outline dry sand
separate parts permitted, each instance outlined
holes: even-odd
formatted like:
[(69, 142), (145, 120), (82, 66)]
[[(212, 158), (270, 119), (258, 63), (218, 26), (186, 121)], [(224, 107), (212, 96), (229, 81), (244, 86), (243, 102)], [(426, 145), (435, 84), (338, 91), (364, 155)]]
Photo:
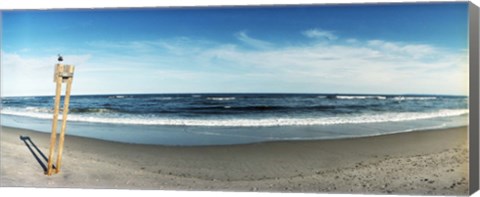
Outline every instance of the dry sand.
[[(277, 142), (224, 146), (178, 147), (127, 144), (70, 136), (66, 137), (62, 171), (58, 174), (49, 177), (44, 175), (43, 168), (19, 136), (29, 136), (32, 142), (46, 155), (48, 154), (49, 134), (19, 129), (1, 127), (1, 152), (0, 185), (5, 186), (89, 188), (157, 189), (170, 190), (256, 191), (265, 192), (370, 193), (468, 195), (468, 148), (466, 127), (442, 130), (415, 132), (353, 139)], [(41, 161), (47, 165), (42, 156), (30, 145)]]

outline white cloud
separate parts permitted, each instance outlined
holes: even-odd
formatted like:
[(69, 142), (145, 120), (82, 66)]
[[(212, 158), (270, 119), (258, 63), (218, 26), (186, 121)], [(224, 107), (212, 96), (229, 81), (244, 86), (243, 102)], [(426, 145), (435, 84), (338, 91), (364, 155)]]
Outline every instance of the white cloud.
[(267, 49), (272, 47), (272, 44), (266, 41), (261, 40), (253, 38), (247, 35), (248, 34), (244, 31), (243, 31), (235, 34), (236, 38), (246, 44), (259, 49)]
[[(65, 59), (83, 65), (77, 68), (75, 89), (77, 93), (103, 93), (134, 92), (138, 93), (185, 92), (287, 92), (348, 93), (405, 93), (468, 94), (468, 55), (466, 51), (454, 51), (424, 44), (415, 44), (376, 40), (365, 41), (355, 40), (355, 45), (347, 40), (328, 44), (315, 42), (268, 47), (271, 43), (249, 37), (245, 32), (236, 35), (240, 41), (263, 50), (252, 50), (229, 43), (220, 43), (182, 38), (177, 39), (113, 43), (103, 41), (92, 45), (92, 51), (98, 50), (94, 57), (87, 55), (73, 56), (66, 54)], [(48, 94), (54, 90), (51, 78), (56, 57), (38, 58), (6, 53), (2, 55), (2, 82), (4, 94), (32, 94), (36, 92)], [(118, 50), (129, 49), (129, 55), (119, 54)]]
[(333, 32), (320, 29), (311, 29), (309, 30), (303, 31), (302, 34), (307, 37), (312, 38), (321, 38), (331, 40), (335, 40), (338, 38)]
[(96, 41), (92, 42), (88, 42), (87, 44), (92, 47), (99, 49), (106, 49), (127, 50), (131, 50), (145, 52), (150, 51), (154, 48), (153, 47), (151, 42), (140, 41), (124, 42), (119, 42), (99, 41)]
[[(57, 56), (39, 57), (34, 57), (24, 56), (14, 53), (9, 53), (2, 51), (1, 71), (2, 95), (41, 95), (50, 94), (54, 92), (53, 77), (54, 66), (57, 62)], [(65, 54), (64, 59), (68, 60), (68, 64), (81, 65), (87, 62), (92, 57), (88, 54), (82, 55), (75, 55)]]
[(255, 52), (242, 50), (238, 48), (207, 49), (200, 57), (222, 59), (223, 65), (227, 64), (243, 66), (247, 67), (251, 72), (247, 74), (264, 73), (261, 79), (246, 74), (247, 80), (255, 81), (267, 78), (277, 82), (286, 87), (295, 83), (298, 91), (321, 92), (390, 93), (422, 93), (467, 94), (468, 90), (467, 84), (468, 72), (467, 53), (459, 51), (453, 52), (427, 45), (407, 44), (401, 44), (383, 41), (379, 47), (363, 43), (359, 46), (355, 46), (336, 44), (318, 44), (302, 46), (293, 46)]
[(371, 40), (366, 43), (371, 47), (376, 48), (380, 50), (384, 50), (388, 51), (397, 55), (401, 55), (404, 54), (416, 59), (438, 54), (440, 49), (432, 47), (432, 46), (424, 44), (405, 44), (394, 42), (389, 42), (381, 40)]

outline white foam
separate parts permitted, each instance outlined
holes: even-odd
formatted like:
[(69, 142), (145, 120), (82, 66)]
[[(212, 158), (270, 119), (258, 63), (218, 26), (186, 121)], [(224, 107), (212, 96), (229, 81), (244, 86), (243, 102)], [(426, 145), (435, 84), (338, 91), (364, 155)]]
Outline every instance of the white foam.
[[(69, 114), (69, 120), (73, 121), (99, 123), (124, 124), (149, 125), (180, 126), (223, 126), (246, 127), (284, 126), (298, 126), (321, 125), (352, 124), (378, 123), (385, 122), (396, 122), (447, 117), (464, 115), (468, 114), (468, 109), (450, 109), (448, 110), (441, 110), (433, 112), (411, 112), (393, 113), (389, 112), (385, 113), (363, 115), (336, 117), (302, 118), (250, 118), (233, 118), (229, 119), (223, 118), (165, 118), (149, 116), (131, 115), (116, 115), (112, 114), (108, 115), (80, 114)], [(51, 119), (53, 114), (47, 113), (43, 113), (28, 111), (22, 111), (6, 109), (2, 109), (0, 113), (5, 114), (44, 119)]]
[(349, 99), (347, 100), (356, 99), (365, 99), (372, 98), (374, 97), (364, 96), (336, 96), (337, 99)]
[(376, 96), (376, 99), (383, 100), (387, 99), (386, 98), (385, 96)]
[(388, 99), (384, 96), (336, 96), (337, 99), (344, 99), (348, 100), (357, 99), (377, 99), (381, 100)]
[(49, 113), (53, 112), (53, 109), (44, 108), (40, 107), (26, 107), (27, 112), (28, 111), (37, 112)]
[(123, 95), (122, 95), (117, 95), (113, 96), (109, 96), (108, 98), (122, 99), (127, 97)]
[(159, 100), (171, 100), (174, 98), (172, 97), (155, 97), (152, 99)]
[[(388, 98), (385, 96), (336, 96), (337, 99), (351, 100), (354, 99), (375, 99), (384, 100)], [(431, 100), (438, 99), (435, 97), (425, 97), (407, 96), (397, 96), (392, 98), (394, 100)]]
[(398, 97), (394, 97), (393, 100), (434, 100), (438, 98), (434, 97), (412, 97), (396, 96)]
[(207, 100), (224, 101), (233, 100), (235, 100), (235, 97), (207, 97)]
[(2, 109), (1, 112), (1, 114), (10, 115), (22, 116), (35, 118), (44, 119), (48, 119), (52, 118), (53, 115), (51, 115), (47, 113), (41, 113), (30, 111), (14, 111), (6, 109)]

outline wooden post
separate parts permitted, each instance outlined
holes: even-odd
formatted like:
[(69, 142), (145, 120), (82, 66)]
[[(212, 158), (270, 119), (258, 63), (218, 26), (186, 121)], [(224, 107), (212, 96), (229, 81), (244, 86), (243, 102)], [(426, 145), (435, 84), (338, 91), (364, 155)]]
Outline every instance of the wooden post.
[(53, 158), (55, 150), (56, 142), (57, 129), (58, 119), (58, 114), (60, 106), (60, 98), (62, 86), (63, 81), (67, 83), (67, 87), (65, 95), (61, 129), (58, 149), (58, 153), (56, 165), (56, 169), (55, 173), (59, 173), (60, 171), (61, 162), (64, 143), (65, 134), (67, 119), (68, 110), (72, 83), (73, 78), (74, 66), (68, 65), (57, 64), (55, 68), (54, 78), (54, 82), (56, 82), (56, 93), (55, 100), (54, 113), (52, 125), (52, 131), (50, 145), (50, 149), (48, 163), (48, 168), (46, 174), (50, 176), (53, 171)]
[[(60, 171), (64, 141), (65, 132), (66, 128), (67, 118), (69, 107), (70, 96), (72, 83), (73, 77), (73, 75), (69, 77), (68, 76), (67, 83), (64, 104), (64, 106), (62, 118), (62, 124), (59, 142), (59, 146), (57, 159), (56, 166), (56, 173), (59, 173)], [(71, 73), (73, 74), (74, 70), (74, 66), (69, 66), (65, 68), (66, 72), (67, 73)]]
[(54, 111), (52, 123), (52, 130), (51, 135), (50, 146), (48, 164), (48, 169), (46, 173), (49, 177), (52, 173), (53, 158), (55, 149), (56, 141), (57, 126), (58, 120), (58, 116), (60, 100), (61, 89), (62, 83), (62, 78), (56, 73), (60, 73), (63, 72), (63, 65), (59, 64), (57, 64), (55, 68), (54, 81), (55, 83), (56, 81), (56, 93), (54, 105)]

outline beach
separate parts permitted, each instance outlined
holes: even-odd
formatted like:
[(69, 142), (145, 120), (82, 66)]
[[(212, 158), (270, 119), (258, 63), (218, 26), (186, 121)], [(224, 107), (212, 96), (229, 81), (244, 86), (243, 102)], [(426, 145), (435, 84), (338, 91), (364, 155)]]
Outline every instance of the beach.
[[(171, 8), (128, 9), (36, 10), (2, 11), (2, 45), (2, 88), (0, 100), (0, 187), (7, 187), (115, 189), (310, 193), (357, 194), (469, 195), (469, 177), (469, 149), (469, 125), (476, 114), (470, 115), (476, 98), (470, 89), (468, 44), (470, 4), (466, 2), (448, 2), (444, 4), (409, 4), (321, 5), (200, 7), (195, 9)], [(52, 132), (67, 133), (63, 146), (63, 136), (55, 138), (62, 144), (55, 148), (54, 164), (58, 150), (63, 150), (63, 158), (60, 172), (51, 176), (46, 175)]]
[(1, 187), (45, 187), (138, 189), (212, 191), (299, 192), (304, 193), (369, 193), (468, 195), (468, 154), (467, 127), (412, 132), (347, 139), (301, 141), (283, 141), (233, 145), (199, 146), (170, 146), (133, 144), (105, 141), (82, 137), (66, 136), (61, 172), (50, 177), (45, 175), (42, 167), (32, 152), (46, 165), (46, 161), (29, 142), (30, 149), (19, 136), (27, 137), (47, 156), (50, 134), (2, 126), (1, 135)]

